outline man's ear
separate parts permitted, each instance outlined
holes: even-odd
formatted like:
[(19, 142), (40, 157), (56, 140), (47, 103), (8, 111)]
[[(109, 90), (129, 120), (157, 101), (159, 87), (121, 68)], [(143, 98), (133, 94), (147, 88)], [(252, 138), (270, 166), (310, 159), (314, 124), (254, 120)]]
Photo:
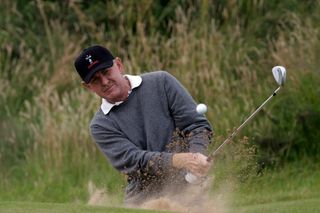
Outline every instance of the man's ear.
[(122, 62), (120, 58), (118, 57), (116, 57), (115, 60), (115, 62), (118, 68), (122, 75), (123, 73), (124, 75), (124, 67)]

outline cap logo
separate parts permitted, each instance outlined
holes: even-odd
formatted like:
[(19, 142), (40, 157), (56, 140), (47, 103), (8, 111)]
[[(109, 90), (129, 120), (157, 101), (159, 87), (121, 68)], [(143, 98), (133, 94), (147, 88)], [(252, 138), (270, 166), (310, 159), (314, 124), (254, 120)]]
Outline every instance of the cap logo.
[(95, 64), (99, 62), (97, 60), (95, 61), (92, 60), (92, 56), (90, 55), (86, 55), (85, 60), (87, 60), (89, 63), (88, 69), (89, 69)]
[(92, 62), (93, 64), (92, 57), (91, 55), (86, 55), (85, 59), (90, 63), (91, 66)]

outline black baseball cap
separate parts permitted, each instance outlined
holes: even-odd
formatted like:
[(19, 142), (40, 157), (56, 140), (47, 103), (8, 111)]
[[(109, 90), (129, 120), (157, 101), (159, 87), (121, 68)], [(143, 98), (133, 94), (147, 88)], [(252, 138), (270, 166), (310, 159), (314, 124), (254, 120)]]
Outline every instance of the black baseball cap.
[(112, 54), (109, 50), (101, 46), (97, 45), (86, 48), (86, 49), (83, 50), (81, 54), (77, 57), (74, 63), (74, 65), (78, 73), (82, 79), (85, 83), (89, 83), (95, 73), (101, 70), (112, 67), (113, 65), (114, 56)]

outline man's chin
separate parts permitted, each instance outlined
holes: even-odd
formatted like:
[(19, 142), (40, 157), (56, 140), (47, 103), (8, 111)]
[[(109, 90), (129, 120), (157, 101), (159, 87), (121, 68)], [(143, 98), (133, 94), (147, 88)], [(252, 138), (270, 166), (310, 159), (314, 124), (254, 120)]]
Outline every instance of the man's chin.
[(118, 99), (113, 98), (113, 95), (112, 97), (109, 93), (108, 95), (104, 95), (103, 98), (108, 101), (108, 102), (113, 104), (119, 101), (116, 100)]

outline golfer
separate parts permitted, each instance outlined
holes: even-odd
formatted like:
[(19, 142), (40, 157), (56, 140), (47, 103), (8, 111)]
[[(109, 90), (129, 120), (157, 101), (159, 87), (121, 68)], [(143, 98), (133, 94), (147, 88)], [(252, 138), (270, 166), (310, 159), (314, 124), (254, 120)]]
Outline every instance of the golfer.
[(164, 71), (157, 71), (139, 75), (124, 75), (125, 68), (120, 58), (115, 58), (109, 50), (104, 47), (96, 45), (86, 48), (76, 59), (74, 65), (83, 82), (83, 86), (102, 98), (102, 103), (92, 120), (90, 126), (91, 135), (100, 149), (105, 155), (115, 169), (126, 175), (128, 183), (126, 190), (125, 201), (128, 206), (135, 206), (148, 199), (162, 196), (164, 192), (182, 190), (188, 184), (183, 177), (189, 172), (199, 177), (207, 176), (210, 165), (205, 155), (210, 142), (212, 129), (205, 116), (196, 113), (196, 103), (186, 90), (172, 75)]

